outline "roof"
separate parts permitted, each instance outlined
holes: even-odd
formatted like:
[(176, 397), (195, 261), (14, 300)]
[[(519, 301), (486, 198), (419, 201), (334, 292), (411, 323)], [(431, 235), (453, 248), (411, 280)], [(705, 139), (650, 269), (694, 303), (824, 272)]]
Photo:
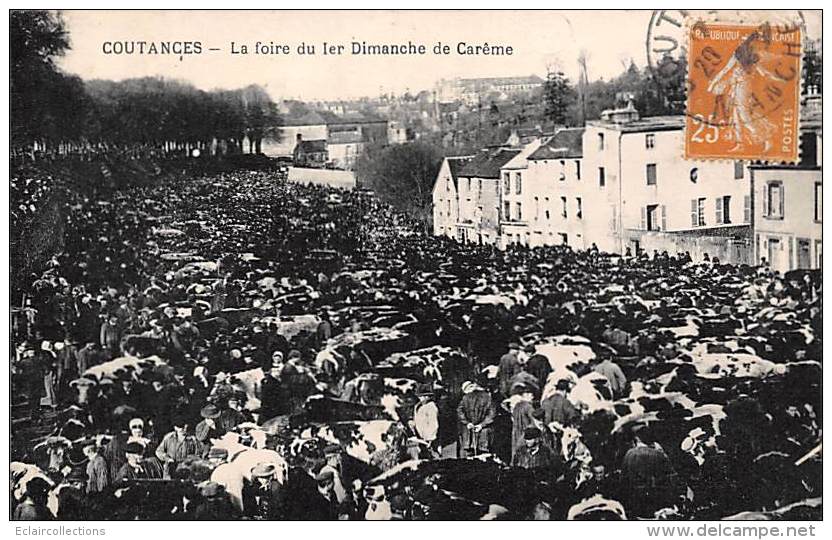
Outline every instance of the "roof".
[(502, 148), (483, 150), (478, 154), (458, 172), (458, 177), (487, 178), (499, 179), (500, 174), (500, 169), (510, 160), (520, 153), (520, 150)]
[(452, 180), (456, 189), (458, 187), (458, 180), (459, 172), (470, 162), (473, 156), (450, 156), (445, 158), (448, 164)]
[(543, 84), (543, 79), (536, 75), (528, 76), (504, 77), (476, 78), (461, 78), (458, 83), (460, 86), (473, 87), (510, 85), (533, 84)]
[(474, 156), (453, 156), (446, 158), (448, 162), (452, 178), (456, 180), (459, 175), (459, 173), (464, 167)]
[(524, 145), (524, 146), (517, 155), (507, 162), (503, 167), (505, 169), (520, 169), (527, 168), (528, 164), (528, 159), (530, 155), (537, 151), (543, 142), (545, 142), (538, 138)]
[(358, 143), (363, 141), (362, 133), (350, 130), (351, 131), (330, 131), (328, 139), (329, 144), (351, 144)]
[(570, 158), (579, 158), (583, 157), (582, 145), (583, 141), (584, 128), (566, 128), (558, 131), (547, 141), (528, 157), (529, 160), (561, 159)]
[(333, 125), (354, 124), (387, 123), (387, 120), (376, 115), (360, 112), (347, 112), (341, 115), (321, 110), (323, 111), (311, 111), (303, 115), (286, 117), (283, 122), (283, 126)]
[(680, 130), (684, 128), (685, 122), (685, 115), (676, 115), (674, 116), (662, 116), (646, 117), (626, 123), (617, 123), (609, 121), (597, 120), (587, 122), (588, 125), (620, 131), (624, 133)]
[(319, 140), (301, 140), (296, 147), (299, 146), (299, 150), (304, 153), (312, 153), (327, 152), (327, 141), (322, 139)]

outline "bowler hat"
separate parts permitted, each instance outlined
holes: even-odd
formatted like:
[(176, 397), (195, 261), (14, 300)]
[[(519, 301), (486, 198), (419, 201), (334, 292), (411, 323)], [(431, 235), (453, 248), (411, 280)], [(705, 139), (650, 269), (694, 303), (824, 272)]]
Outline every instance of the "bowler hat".
[(532, 426), (528, 427), (524, 430), (524, 438), (527, 440), (533, 440), (539, 438), (542, 434), (540, 429), (536, 427)]

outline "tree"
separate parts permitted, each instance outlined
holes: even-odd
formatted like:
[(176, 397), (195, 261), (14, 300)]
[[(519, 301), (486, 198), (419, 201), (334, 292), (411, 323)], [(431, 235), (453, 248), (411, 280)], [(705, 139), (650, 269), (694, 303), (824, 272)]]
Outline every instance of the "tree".
[(76, 135), (73, 131), (84, 112), (86, 103), (78, 77), (68, 77), (59, 71), (54, 64), (55, 58), (63, 55), (70, 47), (69, 39), (64, 22), (59, 13), (47, 11), (10, 11), (10, 76), (11, 134), (13, 142), (26, 144), (36, 141), (61, 141)]
[(575, 93), (573, 88), (571, 87), (568, 79), (562, 71), (550, 71), (544, 84), (543, 101), (544, 99), (544, 117), (555, 124), (562, 125), (566, 124), (567, 120), (567, 113), (569, 109), (575, 102)]
[(381, 199), (413, 217), (421, 220), (428, 229), (430, 224), (432, 199), (432, 189), (443, 158), (441, 151), (437, 146), (420, 142), (412, 142), (404, 144), (369, 148), (357, 160), (355, 169), (357, 180), (363, 185), (369, 185)]

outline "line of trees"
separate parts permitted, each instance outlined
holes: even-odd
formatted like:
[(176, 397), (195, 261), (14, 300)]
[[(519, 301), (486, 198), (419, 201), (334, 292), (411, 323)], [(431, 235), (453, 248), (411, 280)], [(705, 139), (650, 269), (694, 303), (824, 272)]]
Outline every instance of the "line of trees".
[(206, 150), (216, 139), (226, 153), (260, 153), (262, 141), (266, 136), (277, 136), (281, 119), (276, 106), (262, 87), (252, 85), (238, 90), (202, 91), (187, 83), (155, 77), (132, 79), (117, 82), (100, 80), (86, 81), (58, 70), (54, 60), (70, 49), (70, 40), (60, 13), (45, 11), (11, 11), (10, 16), (11, 78), (10, 80), (12, 147), (53, 151), (57, 149), (69, 152), (82, 149), (133, 146), (154, 147), (169, 151), (190, 151), (195, 148)]

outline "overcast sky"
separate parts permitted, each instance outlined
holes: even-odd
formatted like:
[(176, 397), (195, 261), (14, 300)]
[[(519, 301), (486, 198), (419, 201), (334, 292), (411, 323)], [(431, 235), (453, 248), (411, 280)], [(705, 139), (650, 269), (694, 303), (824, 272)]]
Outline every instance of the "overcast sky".
[[(380, 91), (397, 93), (430, 89), (439, 78), (529, 75), (545, 76), (547, 65), (556, 64), (574, 81), (577, 75), (577, 56), (582, 49), (587, 51), (590, 79), (615, 77), (632, 58), (640, 67), (646, 64), (646, 38), (651, 13), (647, 11), (517, 11), (483, 12), (461, 11), (428, 12), (380, 11), (369, 12), (171, 11), (64, 11), (72, 48), (60, 63), (62, 68), (83, 78), (119, 79), (157, 75), (185, 80), (203, 89), (235, 88), (254, 83), (264, 86), (274, 98), (331, 99), (378, 95)], [(203, 53), (195, 56), (135, 55), (105, 55), (101, 49), (106, 41), (178, 41), (202, 41)], [(355, 56), (348, 53), (351, 40), (381, 44), (406, 43), (408, 39), (428, 46), (428, 55), (416, 57)], [(449, 44), (454, 52), (457, 43), (510, 45), (515, 53), (510, 56), (437, 56), (429, 53), (436, 41)], [(291, 45), (291, 55), (255, 55), (252, 50), (256, 41)], [(321, 46), (324, 41), (348, 46), (342, 56), (323, 56)], [(806, 15), (810, 37), (819, 36), (820, 16)], [(301, 42), (316, 44), (316, 56), (299, 56), (296, 49)], [(249, 55), (230, 55), (231, 41), (249, 46)]]

